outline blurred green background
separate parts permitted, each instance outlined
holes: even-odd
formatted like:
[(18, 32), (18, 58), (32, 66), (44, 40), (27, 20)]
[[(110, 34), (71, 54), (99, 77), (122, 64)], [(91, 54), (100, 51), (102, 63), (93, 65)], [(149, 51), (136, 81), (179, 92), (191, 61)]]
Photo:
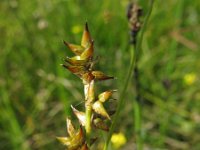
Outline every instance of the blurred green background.
[[(64, 147), (56, 141), (55, 136), (66, 136), (65, 117), (71, 114), (70, 105), (76, 105), (83, 101), (83, 89), (81, 81), (75, 76), (60, 66), (64, 57), (72, 55), (68, 49), (63, 45), (63, 39), (72, 43), (79, 43), (84, 25), (87, 20), (91, 33), (95, 41), (95, 47), (96, 55), (101, 57), (97, 67), (108, 74), (116, 76), (117, 80), (111, 81), (107, 81), (97, 84), (98, 91), (101, 91), (114, 88), (120, 90), (123, 86), (127, 72), (129, 63), (129, 32), (126, 11), (128, 0), (26, 0), (1, 0), (0, 3), (0, 150), (44, 150), (63, 149)], [(143, 101), (142, 105), (143, 117), (143, 124), (142, 128), (145, 148), (152, 149), (191, 149), (196, 150), (200, 149), (200, 83), (199, 79), (200, 71), (200, 45), (199, 47), (200, 39), (200, 0), (170, 0), (166, 1), (156, 0), (150, 20), (147, 27), (142, 45), (141, 56), (139, 61), (140, 81)], [(126, 135), (127, 143), (119, 149), (128, 149), (135, 143), (133, 105), (134, 98), (133, 81), (127, 91), (125, 108), (124, 106), (120, 120), (124, 120), (117, 125), (116, 131)], [(138, 1), (143, 8), (145, 16), (148, 9), (148, 2), (145, 0)]]

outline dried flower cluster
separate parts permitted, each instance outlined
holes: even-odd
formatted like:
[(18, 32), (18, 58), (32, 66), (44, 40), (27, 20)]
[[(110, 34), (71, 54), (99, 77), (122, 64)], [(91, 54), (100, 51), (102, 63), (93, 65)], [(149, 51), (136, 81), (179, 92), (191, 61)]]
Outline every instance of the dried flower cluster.
[(131, 42), (135, 44), (136, 42), (136, 38), (137, 34), (141, 27), (140, 17), (142, 16), (142, 11), (141, 7), (137, 6), (139, 5), (135, 3), (130, 3), (132, 4), (129, 4), (128, 8), (127, 17), (129, 21), (129, 27), (131, 32), (130, 32), (132, 39), (132, 41)]
[[(73, 57), (65, 57), (65, 63), (61, 65), (63, 66), (68, 70), (79, 77), (82, 81), (84, 86), (85, 102), (85, 112), (79, 111), (71, 105), (73, 111), (75, 115), (78, 119), (80, 124), (80, 128), (77, 132), (73, 126), (70, 119), (67, 118), (67, 130), (70, 137), (58, 137), (57, 139), (62, 143), (67, 146), (68, 149), (73, 150), (87, 150), (95, 139), (91, 137), (91, 130), (98, 128), (107, 131), (110, 129), (106, 123), (107, 120), (110, 120), (110, 116), (102, 104), (108, 100), (109, 100), (115, 90), (109, 90), (99, 94), (96, 99), (95, 96), (94, 85), (95, 81), (100, 81), (114, 78), (106, 75), (102, 72), (94, 69), (94, 64), (96, 63), (96, 59), (94, 59), (94, 42), (91, 37), (88, 29), (87, 22), (82, 36), (81, 45), (77, 45), (64, 42), (64, 44), (76, 55)], [(82, 130), (84, 126), (85, 130)]]

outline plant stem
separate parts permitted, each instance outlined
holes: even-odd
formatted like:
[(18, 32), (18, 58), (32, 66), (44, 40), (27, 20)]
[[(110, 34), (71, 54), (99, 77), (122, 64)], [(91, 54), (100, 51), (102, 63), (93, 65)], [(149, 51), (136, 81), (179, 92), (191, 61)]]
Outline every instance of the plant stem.
[[(140, 87), (139, 74), (138, 63), (137, 65), (138, 59), (135, 58), (135, 62), (136, 60), (134, 67), (134, 72), (133, 77), (134, 75), (134, 82), (136, 83), (134, 83), (136, 95), (135, 97), (135, 101), (133, 102), (134, 112), (134, 125), (135, 123), (134, 129), (136, 136), (136, 144), (137, 150), (142, 150), (143, 148), (143, 140), (141, 132), (142, 126), (142, 111), (140, 106), (142, 102), (141, 96), (140, 93)], [(133, 46), (135, 51), (136, 51), (136, 44), (134, 43), (132, 43)]]
[[(86, 107), (86, 125), (85, 126), (86, 134), (87, 142), (90, 138), (91, 130), (91, 121), (92, 109), (93, 108), (89, 105), (84, 107)], [(88, 141), (87, 143), (89, 144)]]
[(121, 94), (119, 100), (117, 108), (115, 115), (113, 119), (113, 121), (110, 128), (106, 142), (104, 146), (104, 150), (107, 150), (108, 146), (109, 143), (113, 132), (117, 124), (117, 122), (119, 118), (120, 111), (123, 106), (124, 102), (124, 98), (126, 93), (126, 88), (127, 90), (128, 84), (131, 82), (129, 82), (131, 78), (129, 77), (131, 77), (133, 72), (132, 72), (134, 65), (135, 60), (134, 57), (135, 56), (132, 49), (130, 51), (131, 59), (129, 68), (125, 83)]
[[(147, 23), (153, 7), (154, 0), (151, 0), (150, 3), (150, 7), (144, 22), (140, 36), (136, 46), (135, 52), (134, 54), (132, 49), (130, 49), (130, 64), (128, 72), (124, 86), (122, 90), (122, 92), (120, 96), (117, 108), (115, 115), (113, 119), (113, 121), (110, 128), (106, 142), (104, 146), (104, 150), (107, 150), (108, 148), (109, 143), (112, 135), (117, 124), (117, 122), (119, 118), (120, 110), (122, 109), (124, 102), (124, 100), (127, 88), (133, 72), (133, 69), (138, 58), (138, 52), (141, 47), (141, 43), (142, 43), (143, 36), (146, 26)], [(137, 120), (136, 120), (138, 123), (137, 128), (141, 128), (140, 115), (140, 113), (134, 113), (138, 116), (136, 116)], [(140, 109), (139, 106), (137, 110), (141, 110)], [(136, 104), (135, 106), (137, 106)], [(137, 111), (139, 112), (141, 111)]]
[(88, 146), (90, 146), (90, 141), (91, 129), (91, 125), (92, 109), (92, 103), (94, 100), (94, 80), (93, 80), (89, 83), (84, 85), (85, 98), (85, 102), (86, 118), (86, 123), (85, 127), (86, 133), (86, 138)]
[(141, 51), (141, 46), (145, 29), (146, 29), (147, 23), (149, 19), (150, 15), (152, 11), (154, 0), (151, 0), (150, 3), (149, 9), (145, 18), (142, 30), (141, 29), (141, 33), (136, 44), (134, 43), (132, 43), (135, 50), (135, 61), (134, 72), (135, 88), (136, 94), (135, 99), (137, 100), (133, 102), (134, 112), (134, 118), (135, 128), (136, 140), (136, 144), (137, 150), (142, 150), (143, 148), (143, 144), (142, 127), (142, 114), (141, 101), (140, 84), (139, 79), (138, 62), (140, 55), (139, 51)]
[(146, 16), (144, 20), (144, 22), (142, 26), (140, 35), (138, 39), (138, 41), (136, 45), (136, 55), (137, 55), (136, 59), (138, 60), (139, 56), (139, 50), (141, 50), (141, 47), (143, 39), (144, 33), (146, 29), (147, 24), (153, 8), (154, 0), (150, 0), (149, 10), (148, 11)]
[(136, 140), (136, 144), (137, 150), (142, 150), (143, 148), (143, 144), (142, 129), (142, 112), (140, 104), (138, 101), (134, 101), (134, 118), (135, 126), (134, 130), (135, 128)]

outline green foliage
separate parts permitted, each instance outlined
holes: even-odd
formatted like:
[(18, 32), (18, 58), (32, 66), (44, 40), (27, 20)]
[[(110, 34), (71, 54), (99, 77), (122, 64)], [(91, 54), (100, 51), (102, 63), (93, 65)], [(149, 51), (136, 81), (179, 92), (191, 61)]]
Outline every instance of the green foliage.
[[(65, 116), (71, 114), (70, 104), (77, 105), (83, 100), (83, 88), (80, 81), (60, 66), (63, 56), (70, 55), (63, 44), (63, 40), (70, 41), (78, 43), (82, 33), (80, 29), (87, 19), (90, 26), (90, 31), (95, 41), (95, 45), (96, 55), (101, 56), (100, 61), (96, 67), (116, 77), (115, 85), (109, 81), (105, 81), (105, 85), (99, 84), (97, 90), (101, 91), (113, 87), (118, 87), (119, 94), (124, 83), (128, 68), (129, 59), (128, 41), (129, 43), (128, 26), (126, 18), (126, 8), (128, 1), (105, 0), (101, 1), (97, 0), (55, 0), (47, 1), (37, 0), (33, 1), (21, 0), (0, 0), (0, 7), (0, 117), (0, 149), (28, 150), (35, 149), (45, 150), (48, 149), (60, 149), (64, 148), (55, 140), (55, 135), (63, 135), (65, 119)], [(200, 69), (199, 57), (200, 29), (199, 25), (200, 3), (198, 0), (189, 1), (183, 0), (170, 0), (165, 2), (157, 0), (145, 32), (142, 45), (142, 50), (139, 62), (140, 78), (141, 89), (143, 100), (142, 108), (143, 114), (143, 128), (142, 126), (145, 147), (153, 149), (157, 148), (178, 149), (200, 149), (200, 138), (199, 134), (200, 130), (200, 106), (199, 81)], [(132, 105), (134, 100), (134, 93), (133, 86), (129, 86), (128, 93), (125, 98), (126, 102), (120, 120), (124, 121), (117, 125), (117, 130), (123, 131), (128, 140), (127, 146), (135, 141), (134, 134), (133, 118), (134, 118)], [(148, 5), (145, 0), (139, 1), (144, 8), (144, 15), (147, 11)]]

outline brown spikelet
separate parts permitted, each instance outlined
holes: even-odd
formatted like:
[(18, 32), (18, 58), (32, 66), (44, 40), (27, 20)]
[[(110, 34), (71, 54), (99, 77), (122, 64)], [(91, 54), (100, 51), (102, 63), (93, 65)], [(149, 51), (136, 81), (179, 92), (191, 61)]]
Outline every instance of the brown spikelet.
[(86, 48), (87, 46), (88, 48), (88, 46), (92, 41), (92, 37), (91, 39), (90, 33), (88, 28), (88, 24), (86, 22), (85, 26), (84, 31), (82, 36), (81, 45), (82, 46)]

